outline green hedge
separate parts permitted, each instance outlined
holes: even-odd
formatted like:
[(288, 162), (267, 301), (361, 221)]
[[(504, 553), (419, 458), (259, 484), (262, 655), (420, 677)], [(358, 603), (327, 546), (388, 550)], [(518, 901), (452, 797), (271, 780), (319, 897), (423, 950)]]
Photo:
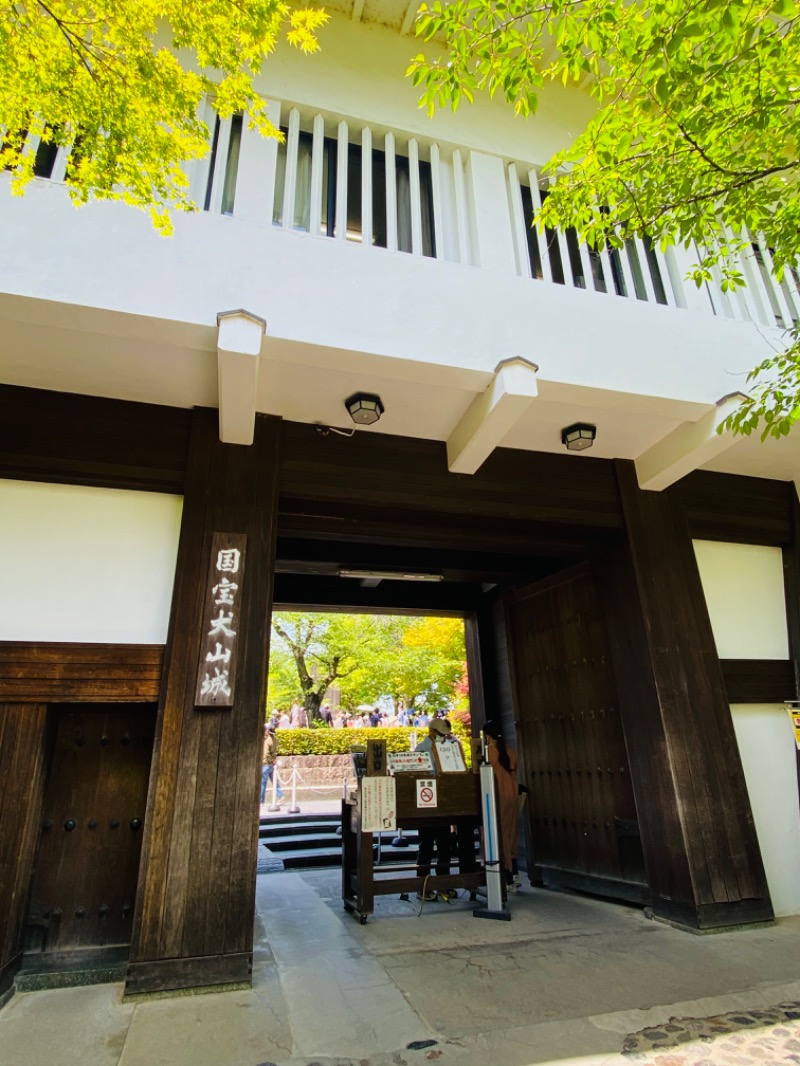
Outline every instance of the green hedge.
[[(409, 727), (365, 727), (360, 729), (307, 728), (287, 729), (278, 729), (275, 734), (278, 755), (314, 755), (349, 754), (351, 746), (365, 744), (368, 739), (386, 739), (387, 751), (410, 751), (410, 734), (415, 731)], [(464, 728), (454, 723), (454, 733), (461, 740), (467, 763), (470, 764), (470, 754), (469, 735)], [(415, 729), (419, 740), (428, 734), (425, 727)]]

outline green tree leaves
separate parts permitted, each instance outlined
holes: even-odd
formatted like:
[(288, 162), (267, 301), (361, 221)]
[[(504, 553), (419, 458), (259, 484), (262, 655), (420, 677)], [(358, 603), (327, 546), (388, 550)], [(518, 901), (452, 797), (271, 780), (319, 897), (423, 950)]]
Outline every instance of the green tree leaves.
[[(559, 176), (536, 221), (540, 227), (573, 227), (592, 247), (617, 246), (622, 239), (646, 235), (663, 248), (675, 242), (698, 252), (695, 280), (702, 284), (719, 267), (725, 291), (739, 288), (745, 281), (732, 260), (732, 249), (750, 250), (752, 235), (760, 233), (771, 252), (776, 279), (797, 261), (800, 242), (799, 126), (800, 82), (800, 4), (795, 0), (544, 0), (460, 0), (452, 5), (439, 0), (421, 14), (416, 27), (423, 40), (444, 42), (444, 52), (435, 59), (417, 55), (409, 69), (422, 91), (421, 107), (457, 106), (461, 93), (482, 91), (501, 94), (522, 115), (530, 113), (543, 82), (583, 83), (598, 107), (587, 128), (547, 163), (546, 171)], [(729, 420), (729, 428), (741, 433), (772, 411), (769, 427), (784, 426), (798, 402), (796, 340), (781, 362), (771, 361), (754, 376), (764, 375), (785, 393), (769, 407), (769, 384), (743, 418)]]
[(168, 208), (191, 209), (184, 164), (208, 152), (208, 130), (197, 113), (204, 94), (213, 94), (217, 111), (224, 118), (238, 111), (247, 112), (250, 125), (266, 136), (277, 136), (253, 83), (280, 36), (307, 53), (317, 49), (316, 31), (328, 17), (320, 10), (293, 10), (279, 0), (138, 0), (127, 5), (91, 0), (25, 1), (0, 5), (0, 129), (4, 137), (0, 150), (0, 168), (13, 170), (13, 191), (19, 195), (33, 176), (33, 155), (24, 151), (26, 133), (70, 149), (78, 141), (80, 148), (66, 174), (73, 201), (81, 204), (90, 199), (119, 199), (150, 211), (155, 225), (163, 233), (172, 232)]
[(343, 704), (351, 709), (362, 703), (374, 703), (383, 695), (430, 711), (452, 706), (466, 669), (463, 621), (450, 618), (418, 618), (395, 616), (276, 612), (272, 619), (275, 636), (271, 644), (268, 700), (272, 707), (287, 704), (298, 697), (315, 716), (327, 690), (334, 683), (340, 688)]

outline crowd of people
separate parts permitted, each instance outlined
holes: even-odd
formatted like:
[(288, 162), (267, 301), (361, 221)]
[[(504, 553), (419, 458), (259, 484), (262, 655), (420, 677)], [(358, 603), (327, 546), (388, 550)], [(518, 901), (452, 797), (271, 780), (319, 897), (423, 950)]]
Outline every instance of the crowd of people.
[[(320, 710), (322, 725), (333, 728), (399, 727), (427, 728), (432, 717), (426, 713), (401, 709), (395, 714), (376, 707), (349, 712), (341, 708), (333, 710), (329, 705), (323, 704)], [(286, 728), (308, 728), (310, 724), (307, 710), (297, 701), (289, 710), (274, 710), (268, 721), (268, 726), (274, 730)]]

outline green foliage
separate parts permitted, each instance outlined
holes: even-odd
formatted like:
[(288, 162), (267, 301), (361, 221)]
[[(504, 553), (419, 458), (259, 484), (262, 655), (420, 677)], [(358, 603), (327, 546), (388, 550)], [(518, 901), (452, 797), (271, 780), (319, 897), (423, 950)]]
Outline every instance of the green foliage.
[(727, 430), (749, 436), (763, 423), (761, 434), (762, 442), (769, 436), (779, 438), (788, 434), (793, 426), (800, 418), (800, 337), (796, 328), (793, 332), (793, 343), (787, 350), (765, 360), (748, 375), (748, 383), (753, 382), (747, 400), (720, 425), (720, 432)]
[[(445, 41), (444, 53), (432, 59), (420, 53), (408, 71), (422, 91), (421, 104), (430, 109), (471, 99), (478, 90), (504, 97), (522, 117), (533, 113), (544, 83), (585, 84), (598, 107), (587, 127), (544, 168), (560, 177), (537, 219), (538, 226), (572, 227), (594, 248), (619, 247), (626, 238), (646, 235), (663, 248), (675, 243), (700, 250), (700, 260), (690, 275), (699, 286), (718, 268), (726, 292), (745, 283), (732, 258), (739, 250), (751, 255), (751, 234), (762, 234), (772, 256), (776, 278), (797, 261), (800, 227), (797, 88), (800, 71), (800, 6), (796, 0), (749, 2), (722, 0), (438, 0), (418, 16), (417, 33), (425, 42)], [(758, 370), (762, 383), (754, 402), (728, 425), (736, 432), (752, 432), (754, 418), (768, 418), (768, 434), (787, 432), (798, 404), (796, 345)], [(782, 398), (772, 394), (772, 380), (789, 390)]]
[[(386, 740), (388, 752), (410, 751), (411, 734), (416, 731), (406, 727), (366, 727), (359, 729), (320, 729), (316, 728), (302, 729), (280, 729), (275, 732), (278, 755), (317, 755), (348, 754), (353, 746), (364, 746), (368, 739)], [(453, 732), (461, 742), (467, 764), (471, 765), (470, 730), (462, 721), (456, 721), (451, 717)], [(426, 728), (418, 728), (416, 732), (419, 741), (427, 734)]]
[[(386, 739), (388, 751), (410, 751), (410, 739), (411, 729), (402, 727), (376, 728), (366, 727), (361, 729), (281, 729), (276, 731), (277, 749), (279, 755), (301, 755), (344, 754), (349, 753), (352, 746), (364, 745), (368, 739)], [(420, 739), (426, 730), (416, 730)]]
[(148, 210), (161, 233), (172, 232), (167, 208), (191, 209), (183, 163), (203, 156), (208, 150), (208, 129), (197, 116), (204, 95), (214, 95), (216, 109), (223, 118), (239, 111), (247, 112), (250, 126), (266, 136), (280, 135), (267, 117), (264, 102), (255, 91), (254, 80), (280, 37), (307, 53), (318, 49), (315, 31), (328, 17), (320, 10), (294, 10), (279, 0), (138, 0), (123, 5), (93, 0), (51, 0), (47, 4), (25, 0), (0, 5), (0, 130), (7, 130), (0, 154), (0, 167), (13, 170), (13, 192), (21, 194), (33, 175), (33, 155), (23, 152), (26, 133), (72, 150), (66, 180), (75, 204), (92, 199), (118, 199)]
[(452, 708), (465, 668), (464, 628), (462, 619), (320, 613), (275, 612), (272, 625), (276, 635), (271, 646), (268, 696), (270, 707), (285, 706), (297, 698), (303, 701), (311, 716), (316, 716), (328, 689), (334, 684), (340, 688), (342, 706), (352, 709), (361, 704), (375, 704), (382, 696), (391, 696), (398, 703), (431, 712)]

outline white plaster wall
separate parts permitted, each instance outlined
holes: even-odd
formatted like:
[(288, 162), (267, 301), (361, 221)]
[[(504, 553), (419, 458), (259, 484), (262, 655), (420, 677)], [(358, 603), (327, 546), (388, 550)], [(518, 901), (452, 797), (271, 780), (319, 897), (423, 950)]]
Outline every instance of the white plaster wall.
[[(346, 118), (355, 131), (368, 122), (378, 139), (383, 130), (462, 147), (466, 162), (473, 150), (489, 154), (489, 160), (472, 160), (467, 174), (495, 171), (494, 180), (481, 183), (473, 228), (478, 230), (480, 261), (495, 269), (467, 267), (273, 228), (271, 220), (273, 148), (244, 131), (235, 217), (176, 215), (174, 238), (165, 240), (155, 233), (147, 216), (120, 204), (92, 204), (77, 212), (58, 183), (34, 181), (23, 199), (8, 195), (8, 176), (0, 175), (0, 231), (16, 255), (0, 257), (0, 292), (48, 303), (32, 312), (38, 331), (26, 330), (26, 344), (10, 343), (0, 355), (0, 374), (8, 383), (108, 395), (108, 363), (114, 355), (113, 396), (186, 406), (215, 404), (214, 327), (218, 311), (242, 306), (265, 318), (272, 359), (308, 361), (308, 347), (318, 347), (325, 365), (347, 370), (353, 356), (366, 357), (376, 374), (404, 359), (418, 362), (421, 374), (444, 368), (457, 388), (463, 370), (489, 375), (499, 360), (520, 354), (540, 365), (540, 381), (669, 401), (711, 405), (771, 350), (763, 329), (696, 310), (687, 311), (515, 277), (501, 159), (540, 164), (582, 129), (594, 106), (587, 95), (573, 88), (547, 87), (535, 118), (524, 121), (499, 101), (484, 100), (428, 118), (404, 69), (421, 44), (383, 29), (336, 17), (321, 33), (322, 53), (308, 58), (282, 47), (268, 60), (260, 86), (268, 98)], [(86, 346), (86, 308), (110, 312), (96, 353)], [(179, 335), (187, 346), (158, 361), (157, 373), (141, 363), (150, 349)], [(54, 338), (40, 335), (52, 322), (52, 302), (68, 306), (69, 333)], [(148, 345), (123, 343), (138, 320), (150, 323)], [(71, 270), (74, 261), (91, 262), (91, 271)], [(642, 439), (626, 458), (650, 445)], [(27, 315), (14, 306), (4, 313)]]
[(6, 585), (0, 617), (0, 640), (145, 643), (165, 643), (174, 579), (183, 498), (162, 494), (0, 480), (0, 557), (5, 561)]
[[(772, 900), (776, 915), (800, 914), (800, 816), (794, 735), (785, 706), (745, 704), (730, 707)], [(719, 657), (782, 659), (789, 657), (781, 552), (779, 548), (695, 540), (694, 545)]]
[(732, 705), (731, 711), (773, 905), (776, 916), (800, 915), (800, 819), (794, 734), (787, 710), (784, 706)]
[(756, 545), (703, 541), (695, 541), (694, 545), (719, 658), (772, 659), (787, 659), (789, 655), (781, 548)]

